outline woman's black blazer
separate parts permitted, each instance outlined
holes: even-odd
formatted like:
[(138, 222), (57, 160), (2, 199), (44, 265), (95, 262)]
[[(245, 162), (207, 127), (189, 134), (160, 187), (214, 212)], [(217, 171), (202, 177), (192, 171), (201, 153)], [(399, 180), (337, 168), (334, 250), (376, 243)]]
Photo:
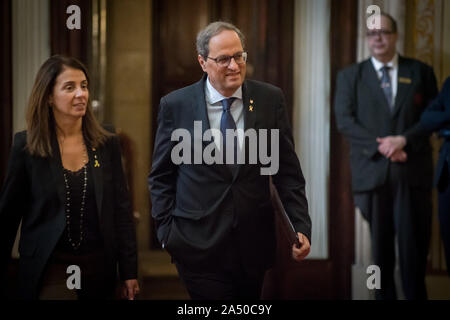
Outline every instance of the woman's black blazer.
[[(0, 197), (0, 270), (2, 278), (6, 276), (12, 248), (20, 221), (22, 221), (19, 248), (19, 297), (29, 299), (37, 298), (39, 281), (47, 261), (65, 228), (66, 224), (64, 211), (65, 189), (61, 158), (58, 144), (54, 135), (52, 145), (53, 157), (45, 158), (30, 155), (26, 148), (26, 130), (15, 134), (6, 177)], [(96, 149), (88, 146), (89, 165), (92, 169), (100, 229), (103, 240), (108, 263), (107, 274), (114, 275), (118, 269), (121, 280), (137, 278), (137, 251), (135, 225), (133, 221), (127, 186), (123, 172), (119, 140), (117, 136), (112, 136), (101, 146)], [(94, 165), (96, 159), (99, 165)]]

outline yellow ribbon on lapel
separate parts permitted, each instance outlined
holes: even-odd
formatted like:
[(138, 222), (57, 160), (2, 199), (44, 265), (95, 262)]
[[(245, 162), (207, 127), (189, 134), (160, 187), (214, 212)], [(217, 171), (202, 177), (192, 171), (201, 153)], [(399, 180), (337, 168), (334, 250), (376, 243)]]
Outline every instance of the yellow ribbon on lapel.
[[(95, 157), (94, 163), (94, 167), (100, 167), (100, 164), (97, 159), (97, 156), (94, 152), (94, 159)], [(92, 148), (92, 152), (93, 150), (95, 153), (96, 149), (97, 148)]]

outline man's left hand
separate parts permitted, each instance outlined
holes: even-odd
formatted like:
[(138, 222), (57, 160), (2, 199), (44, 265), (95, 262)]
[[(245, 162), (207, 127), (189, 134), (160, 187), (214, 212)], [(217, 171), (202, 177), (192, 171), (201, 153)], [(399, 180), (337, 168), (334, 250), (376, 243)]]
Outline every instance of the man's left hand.
[(302, 234), (303, 233), (298, 233), (298, 236), (301, 247), (299, 248), (294, 244), (292, 247), (292, 256), (295, 261), (299, 262), (301, 261), (309, 254), (310, 250), (310, 243), (307, 237)]

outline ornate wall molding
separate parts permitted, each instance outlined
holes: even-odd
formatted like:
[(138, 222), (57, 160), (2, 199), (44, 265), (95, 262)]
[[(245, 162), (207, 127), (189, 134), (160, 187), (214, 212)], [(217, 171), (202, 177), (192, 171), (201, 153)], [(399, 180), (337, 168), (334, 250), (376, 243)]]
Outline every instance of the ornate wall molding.
[(414, 34), (413, 39), (413, 43), (415, 50), (414, 57), (430, 65), (433, 65), (434, 59), (434, 41), (435, 21), (434, 8), (435, 0), (414, 0), (415, 8), (415, 28), (413, 31)]
[[(445, 68), (449, 54), (448, 50), (450, 43), (445, 35), (444, 30), (448, 30), (448, 23), (446, 22), (450, 17), (450, 8), (444, 9), (449, 6), (448, 1), (438, 0), (414, 0), (407, 9), (411, 17), (410, 26), (410, 55), (432, 66), (436, 75), (438, 83), (438, 88), (440, 88), (443, 82), (450, 74)], [(433, 270), (446, 270), (443, 246), (441, 241), (438, 214), (437, 194), (435, 189), (433, 189), (433, 212), (430, 254), (431, 266)], [(441, 143), (439, 139), (434, 136), (431, 139), (433, 150), (433, 160), (435, 164), (437, 163), (438, 153)]]

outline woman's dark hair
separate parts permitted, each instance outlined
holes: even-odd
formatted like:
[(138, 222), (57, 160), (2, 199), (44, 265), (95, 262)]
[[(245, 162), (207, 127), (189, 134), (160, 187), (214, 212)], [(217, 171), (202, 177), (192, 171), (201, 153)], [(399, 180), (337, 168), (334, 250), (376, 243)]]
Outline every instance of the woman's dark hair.
[[(89, 83), (89, 76), (86, 68), (81, 62), (74, 58), (60, 55), (54, 55), (45, 61), (38, 72), (32, 89), (28, 104), (28, 108), (26, 117), (27, 125), (27, 148), (30, 154), (43, 157), (48, 157), (52, 155), (52, 149), (51, 142), (52, 136), (56, 131), (56, 126), (52, 108), (49, 102), (51, 96), (55, 85), (56, 79), (66, 68), (71, 68), (82, 71)], [(86, 112), (83, 118), (82, 129), (84, 138), (87, 144), (93, 147), (97, 147), (103, 144), (111, 133), (107, 132), (98, 122), (95, 117), (91, 106), (90, 99), (88, 100)]]

